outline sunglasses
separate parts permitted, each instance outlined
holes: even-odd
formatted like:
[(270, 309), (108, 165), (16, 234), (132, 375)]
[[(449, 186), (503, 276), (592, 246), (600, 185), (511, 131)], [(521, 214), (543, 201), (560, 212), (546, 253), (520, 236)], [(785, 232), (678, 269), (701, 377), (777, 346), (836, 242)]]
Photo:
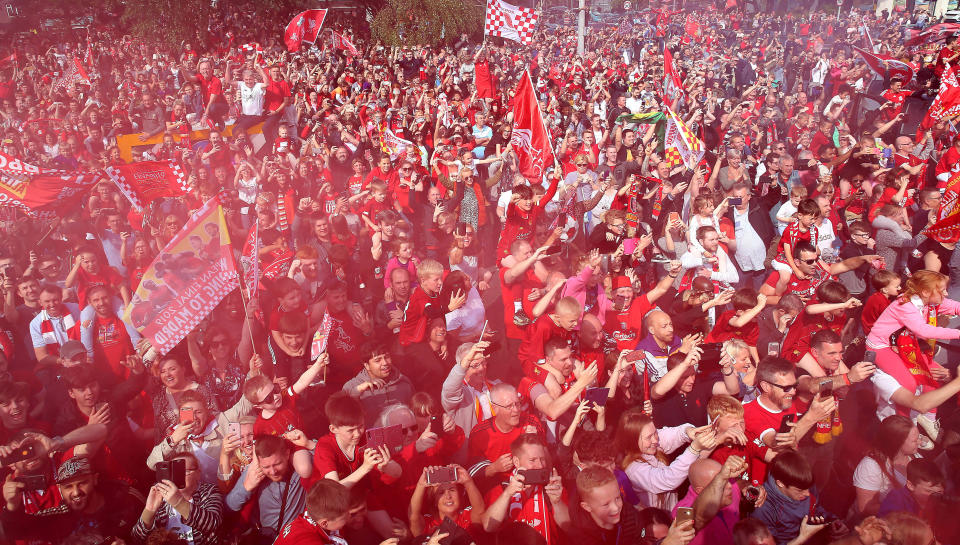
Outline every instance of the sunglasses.
[(280, 396), (281, 394), (279, 387), (275, 383), (273, 388), (269, 394), (262, 400), (256, 403), (253, 403), (253, 406), (257, 407), (271, 402), (275, 400), (275, 398)]
[(812, 258), (814, 259), (801, 259), (802, 262), (807, 264), (809, 265), (813, 265), (817, 262), (817, 258)]
[(782, 385), (772, 382), (768, 382), (768, 384), (772, 385), (785, 392), (785, 393), (792, 392), (797, 390), (797, 383), (789, 385)]

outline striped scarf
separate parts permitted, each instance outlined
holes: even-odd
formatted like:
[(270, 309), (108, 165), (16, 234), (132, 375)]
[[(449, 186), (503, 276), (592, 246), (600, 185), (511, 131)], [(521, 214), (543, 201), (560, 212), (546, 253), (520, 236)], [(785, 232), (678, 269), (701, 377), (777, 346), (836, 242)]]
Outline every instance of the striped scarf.
[(280, 191), (277, 196), (277, 229), (281, 232), (285, 232), (290, 230), (290, 225), (293, 218), (292, 201), (292, 195), (288, 194), (291, 192), (284, 192)]
[(41, 331), (41, 335), (47, 351), (51, 355), (58, 355), (60, 344), (54, 324), (55, 320), (60, 322), (61, 328), (67, 335), (67, 340), (80, 340), (80, 329), (79, 324), (72, 315), (67, 307), (61, 304), (59, 308), (60, 317), (53, 317), (45, 310), (40, 313), (41, 319), (40, 327)]

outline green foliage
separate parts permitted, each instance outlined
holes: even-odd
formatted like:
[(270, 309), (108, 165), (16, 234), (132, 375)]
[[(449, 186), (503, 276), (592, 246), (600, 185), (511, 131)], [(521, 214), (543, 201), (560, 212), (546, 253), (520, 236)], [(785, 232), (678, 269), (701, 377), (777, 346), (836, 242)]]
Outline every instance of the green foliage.
[(134, 36), (144, 40), (164, 42), (172, 46), (178, 46), (184, 41), (202, 42), (206, 40), (208, 24), (213, 10), (209, 0), (126, 0), (121, 20)]
[(454, 0), (387, 0), (385, 6), (375, 15), (371, 28), (374, 39), (378, 39), (388, 46), (417, 45), (435, 45), (445, 41), (456, 41), (462, 33), (479, 34), (482, 30), (484, 11), (484, 4)]

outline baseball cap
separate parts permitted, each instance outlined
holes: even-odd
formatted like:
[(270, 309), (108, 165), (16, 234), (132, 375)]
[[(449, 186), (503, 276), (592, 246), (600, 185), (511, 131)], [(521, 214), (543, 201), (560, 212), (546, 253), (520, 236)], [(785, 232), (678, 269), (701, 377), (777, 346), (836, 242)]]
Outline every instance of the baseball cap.
[(63, 359), (72, 360), (76, 358), (81, 354), (86, 355), (87, 351), (85, 346), (80, 341), (74, 340), (70, 340), (62, 345), (59, 350), (59, 354)]

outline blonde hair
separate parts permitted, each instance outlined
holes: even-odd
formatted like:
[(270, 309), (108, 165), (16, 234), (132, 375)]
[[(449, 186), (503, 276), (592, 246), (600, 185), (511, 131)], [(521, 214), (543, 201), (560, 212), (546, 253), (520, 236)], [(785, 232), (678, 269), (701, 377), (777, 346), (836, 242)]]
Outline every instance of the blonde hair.
[(924, 293), (930, 294), (939, 291), (940, 287), (946, 284), (948, 277), (939, 272), (922, 269), (913, 273), (906, 282), (904, 290), (899, 299), (901, 303), (908, 303), (914, 295), (922, 297)]
[(432, 259), (426, 259), (420, 263), (417, 269), (417, 275), (421, 284), (428, 278), (434, 276), (441, 276), (444, 270), (443, 265), (437, 261)]
[(743, 417), (744, 411), (742, 403), (732, 396), (725, 394), (720, 394), (712, 396), (708, 401), (706, 409), (709, 419), (713, 421), (720, 417), (728, 415), (738, 417)]

